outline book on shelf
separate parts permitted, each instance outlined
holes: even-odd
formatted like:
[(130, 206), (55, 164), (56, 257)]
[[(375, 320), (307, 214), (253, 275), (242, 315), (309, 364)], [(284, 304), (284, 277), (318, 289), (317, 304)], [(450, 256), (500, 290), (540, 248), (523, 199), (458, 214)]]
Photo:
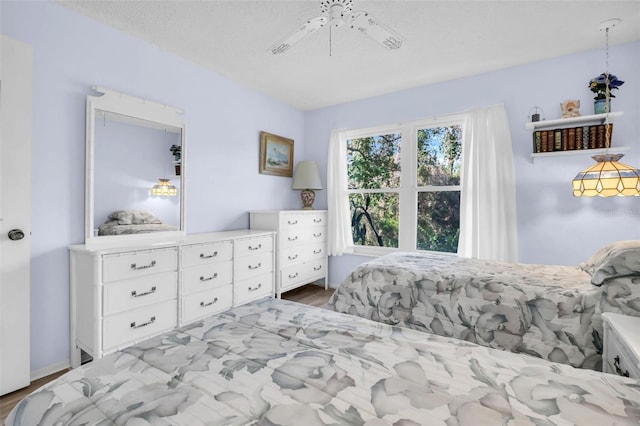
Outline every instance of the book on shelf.
[(588, 149), (609, 148), (612, 134), (613, 124), (610, 123), (608, 129), (608, 142), (605, 134), (607, 125), (603, 124), (597, 125), (566, 128), (545, 130), (537, 130), (532, 133), (533, 141), (533, 153), (560, 151), (568, 151)]

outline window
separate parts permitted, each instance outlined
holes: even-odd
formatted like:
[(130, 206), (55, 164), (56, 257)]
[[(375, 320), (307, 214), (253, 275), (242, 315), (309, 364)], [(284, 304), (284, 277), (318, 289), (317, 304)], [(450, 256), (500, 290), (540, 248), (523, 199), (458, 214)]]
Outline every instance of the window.
[(462, 118), (457, 116), (442, 120), (432, 120), (416, 122), (386, 128), (366, 129), (347, 132), (347, 159), (348, 193), (351, 216), (352, 231), (356, 252), (374, 252), (390, 249), (457, 252), (459, 231)]

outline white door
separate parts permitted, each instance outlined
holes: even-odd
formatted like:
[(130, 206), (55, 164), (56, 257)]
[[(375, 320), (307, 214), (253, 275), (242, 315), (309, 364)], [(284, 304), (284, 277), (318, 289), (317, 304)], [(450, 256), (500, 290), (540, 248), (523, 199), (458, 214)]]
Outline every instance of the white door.
[(29, 45), (0, 35), (0, 311), (0, 396), (30, 384), (30, 241), (31, 197), (31, 133), (32, 111), (32, 49)]

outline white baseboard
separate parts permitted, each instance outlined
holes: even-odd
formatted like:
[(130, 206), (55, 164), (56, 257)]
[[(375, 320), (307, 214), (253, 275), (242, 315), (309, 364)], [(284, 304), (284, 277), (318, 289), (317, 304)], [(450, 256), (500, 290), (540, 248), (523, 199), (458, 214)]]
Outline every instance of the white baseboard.
[(34, 381), (60, 371), (70, 368), (70, 363), (68, 360), (53, 364), (45, 367), (34, 371), (31, 371), (30, 378), (31, 381)]

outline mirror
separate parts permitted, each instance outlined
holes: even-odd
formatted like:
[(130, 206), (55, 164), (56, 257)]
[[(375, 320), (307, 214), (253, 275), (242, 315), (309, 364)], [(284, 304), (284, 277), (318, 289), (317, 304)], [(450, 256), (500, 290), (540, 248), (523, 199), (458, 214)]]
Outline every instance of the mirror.
[(128, 241), (176, 241), (185, 236), (184, 210), (185, 142), (185, 125), (181, 116), (181, 110), (98, 87), (93, 87), (100, 95), (87, 97), (86, 174), (86, 192), (85, 243), (89, 245), (118, 243), (122, 244)]

